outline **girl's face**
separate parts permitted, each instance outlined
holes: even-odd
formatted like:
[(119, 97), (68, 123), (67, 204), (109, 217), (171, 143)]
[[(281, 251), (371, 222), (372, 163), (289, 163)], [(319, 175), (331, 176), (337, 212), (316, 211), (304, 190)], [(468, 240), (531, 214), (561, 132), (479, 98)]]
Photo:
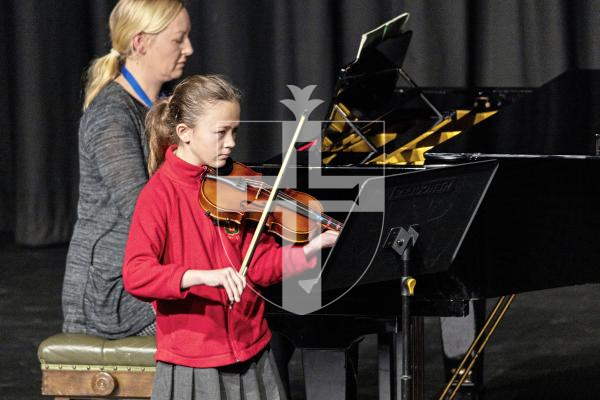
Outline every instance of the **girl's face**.
[(196, 165), (206, 165), (215, 168), (219, 168), (225, 165), (227, 159), (235, 146), (235, 139), (240, 117), (240, 107), (237, 102), (223, 101), (218, 101), (206, 107), (202, 116), (197, 117), (195, 126), (192, 128), (180, 123), (176, 128), (180, 141), (176, 154), (186, 162)]
[(188, 35), (191, 29), (191, 25), (189, 15), (186, 9), (182, 9), (176, 17), (164, 30), (157, 34), (144, 34), (145, 51), (141, 60), (152, 79), (162, 83), (170, 81), (181, 77), (187, 58), (194, 52)]

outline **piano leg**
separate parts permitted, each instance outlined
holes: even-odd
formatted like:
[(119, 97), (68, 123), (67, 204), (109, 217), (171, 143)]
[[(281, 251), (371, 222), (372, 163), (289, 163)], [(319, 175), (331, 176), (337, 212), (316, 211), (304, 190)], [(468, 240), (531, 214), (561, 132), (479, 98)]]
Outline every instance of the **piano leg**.
[(318, 400), (322, 399), (333, 400), (353, 400), (357, 398), (357, 387), (358, 343), (354, 343), (347, 349), (302, 349), (302, 361), (304, 372), (306, 400)]
[[(386, 333), (380, 333), (378, 336), (378, 358), (379, 372), (378, 376), (379, 396), (379, 400), (390, 400), (401, 399), (401, 384), (402, 342), (402, 338), (400, 334)], [(411, 328), (411, 336), (412, 340), (411, 345), (412, 381), (412, 396), (411, 400), (422, 400), (424, 396), (423, 378), (424, 362), (424, 338), (423, 317), (412, 317)], [(392, 378), (392, 373), (396, 373), (395, 383)], [(395, 346), (393, 343), (395, 339)]]

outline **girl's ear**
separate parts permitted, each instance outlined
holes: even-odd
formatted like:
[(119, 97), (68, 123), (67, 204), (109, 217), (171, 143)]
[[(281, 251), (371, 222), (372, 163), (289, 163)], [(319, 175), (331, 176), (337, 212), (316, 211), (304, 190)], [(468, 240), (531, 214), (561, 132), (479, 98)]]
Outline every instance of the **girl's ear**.
[(176, 125), (175, 129), (176, 133), (182, 143), (189, 144), (191, 140), (192, 129), (183, 123), (181, 123)]

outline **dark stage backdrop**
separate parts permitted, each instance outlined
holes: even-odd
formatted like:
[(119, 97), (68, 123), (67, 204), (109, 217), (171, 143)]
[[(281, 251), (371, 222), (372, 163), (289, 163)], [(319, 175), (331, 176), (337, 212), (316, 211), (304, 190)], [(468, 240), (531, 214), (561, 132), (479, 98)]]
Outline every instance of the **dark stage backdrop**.
[[(488, 0), (344, 0), (336, 1), (314, 0), (190, 0), (188, 6), (193, 26), (191, 35), (195, 51), (186, 68), (186, 73), (220, 73), (228, 75), (245, 93), (242, 118), (249, 120), (289, 120), (295, 117), (279, 100), (292, 97), (287, 85), (318, 85), (311, 97), (326, 100), (311, 116), (323, 117), (339, 68), (353, 59), (362, 33), (405, 11), (412, 13), (407, 27), (415, 33), (405, 64), (406, 71), (422, 86), (538, 86), (569, 68), (600, 68), (600, 0)], [(114, 1), (102, 0), (3, 0), (0, 4), (0, 74), (3, 86), (0, 95), (0, 231), (12, 234), (20, 245), (44, 245), (68, 241), (76, 211), (78, 175), (77, 160), (77, 127), (82, 97), (82, 72), (92, 58), (106, 53), (110, 47), (106, 26)], [(240, 139), (236, 158), (247, 161), (260, 161), (279, 147), (278, 128), (251, 124)]]

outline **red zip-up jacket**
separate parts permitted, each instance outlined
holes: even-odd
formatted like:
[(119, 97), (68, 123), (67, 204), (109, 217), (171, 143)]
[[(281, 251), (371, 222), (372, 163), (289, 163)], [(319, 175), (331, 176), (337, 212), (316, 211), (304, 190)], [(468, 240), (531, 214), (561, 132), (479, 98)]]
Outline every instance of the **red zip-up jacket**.
[(238, 234), (227, 234), (223, 227), (215, 226), (210, 217), (205, 215), (198, 202), (201, 179), (206, 170), (205, 166), (192, 165), (178, 158), (173, 152), (176, 146), (171, 146), (167, 151), (165, 161), (140, 193), (130, 228), (123, 268), (123, 279), (126, 290), (136, 297), (148, 301), (155, 300), (157, 329), (157, 351), (154, 359), (165, 362), (199, 368), (223, 366), (247, 360), (255, 355), (269, 343), (271, 333), (264, 318), (264, 300), (254, 291), (282, 280), (282, 265), (286, 270), (286, 277), (314, 267), (316, 260), (307, 261), (301, 246), (280, 246), (270, 234), (262, 235), (248, 270), (247, 285), (242, 294), (241, 301), (230, 309), (225, 289), (200, 285), (184, 290), (180, 288), (182, 276), (188, 269), (215, 269), (232, 266), (238, 271), (254, 231), (243, 226)]

